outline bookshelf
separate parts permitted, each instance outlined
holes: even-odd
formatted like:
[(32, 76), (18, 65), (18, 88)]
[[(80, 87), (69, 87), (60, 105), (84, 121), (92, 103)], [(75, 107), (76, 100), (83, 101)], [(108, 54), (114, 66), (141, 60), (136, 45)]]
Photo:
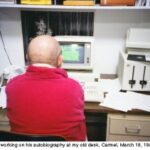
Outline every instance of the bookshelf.
[[(15, 64), (24, 65), (24, 56), (23, 39), (22, 32), (21, 11), (58, 11), (73, 12), (77, 11), (84, 12), (94, 12), (94, 31), (95, 43), (94, 56), (95, 60), (93, 70), (94, 74), (95, 73), (116, 74), (117, 70), (118, 61), (119, 53), (120, 51), (124, 51), (125, 40), (125, 36), (128, 29), (132, 27), (137, 28), (150, 28), (150, 7), (126, 6), (102, 6), (98, 5), (90, 6), (74, 6), (52, 5), (32, 5), (10, 4), (0, 4), (0, 28), (5, 38), (6, 47), (10, 56), (12, 60)], [(5, 67), (9, 65), (4, 53), (1, 44), (0, 47), (0, 58), (4, 58), (0, 60), (0, 72)], [(13, 49), (13, 54), (12, 52)]]
[(46, 10), (56, 10), (60, 11), (65, 10), (63, 11), (68, 10), (72, 11), (75, 10), (91, 11), (102, 10), (150, 10), (150, 7), (140, 6), (102, 6), (98, 5), (92, 6), (72, 6), (56, 5), (29, 5), (13, 4), (0, 4), (0, 8), (8, 8), (21, 9), (25, 10), (23, 9), (33, 9), (37, 10), (38, 9), (43, 10), (41, 9)]

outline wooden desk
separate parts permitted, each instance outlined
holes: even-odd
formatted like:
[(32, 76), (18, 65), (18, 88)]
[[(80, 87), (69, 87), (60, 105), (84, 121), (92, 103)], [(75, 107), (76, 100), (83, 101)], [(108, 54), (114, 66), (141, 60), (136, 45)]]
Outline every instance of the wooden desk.
[[(109, 140), (108, 136), (110, 123), (110, 120), (109, 120), (112, 114), (122, 116), (126, 118), (127, 117), (135, 115), (135, 116), (139, 116), (143, 117), (144, 116), (148, 116), (150, 119), (150, 112), (147, 112), (138, 110), (134, 110), (126, 112), (124, 112), (108, 108), (100, 106), (99, 103), (87, 102), (85, 104), (85, 112), (87, 129), (88, 139), (90, 141), (102, 141)], [(0, 108), (0, 130), (4, 130), (9, 131), (10, 129), (9, 123), (8, 119), (6, 115), (6, 109), (4, 109)], [(147, 138), (150, 139), (150, 137)]]
[(93, 114), (93, 112), (98, 113), (115, 113), (120, 114), (118, 113), (123, 114), (129, 114), (144, 115), (150, 115), (150, 112), (143, 111), (136, 109), (130, 110), (132, 111), (125, 112), (109, 108), (98, 105), (101, 103), (95, 102), (86, 102), (85, 105), (85, 112), (90, 112), (88, 113), (92, 112)]
[[(134, 110), (126, 112), (124, 112), (104, 107), (99, 105), (99, 103), (93, 103), (87, 102), (89, 103), (85, 103), (85, 110), (86, 120), (87, 126), (88, 140), (93, 141), (106, 141), (104, 140), (113, 141), (119, 141), (117, 140), (124, 141), (133, 141), (142, 140), (140, 141), (146, 140), (150, 140), (150, 131), (149, 133), (150, 125), (150, 112), (143, 111), (134, 109)], [(138, 128), (137, 130), (138, 126), (140, 126), (139, 129)], [(127, 125), (127, 127), (123, 126)], [(121, 124), (120, 126), (118, 125)]]

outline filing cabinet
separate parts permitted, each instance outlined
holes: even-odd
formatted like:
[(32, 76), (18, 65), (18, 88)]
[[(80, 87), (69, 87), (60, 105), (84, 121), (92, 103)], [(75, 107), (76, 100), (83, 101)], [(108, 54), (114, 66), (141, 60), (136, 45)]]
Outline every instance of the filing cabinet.
[(108, 114), (107, 119), (107, 135), (106, 140), (109, 141), (149, 141), (150, 139), (150, 116), (142, 115), (138, 115), (120, 114)]

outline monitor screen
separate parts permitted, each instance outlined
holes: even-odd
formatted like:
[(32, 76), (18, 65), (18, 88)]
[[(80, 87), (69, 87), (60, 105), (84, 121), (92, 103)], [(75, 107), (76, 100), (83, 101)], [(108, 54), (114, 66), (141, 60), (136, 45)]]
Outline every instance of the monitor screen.
[(64, 63), (79, 64), (84, 64), (84, 52), (85, 54), (84, 44), (76, 43), (61, 43), (60, 46), (61, 44), (62, 53), (64, 61), (63, 61)]

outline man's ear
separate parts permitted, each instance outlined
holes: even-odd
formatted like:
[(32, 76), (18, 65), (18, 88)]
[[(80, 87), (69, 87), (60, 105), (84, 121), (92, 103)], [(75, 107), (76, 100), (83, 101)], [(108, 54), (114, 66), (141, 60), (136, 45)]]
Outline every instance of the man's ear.
[(63, 62), (63, 56), (61, 55), (59, 55), (57, 61), (57, 67), (61, 67), (61, 66)]
[(27, 53), (26, 56), (26, 60), (29, 61), (29, 57)]
[(31, 64), (30, 63), (30, 59), (27, 53), (26, 55), (27, 65)]

